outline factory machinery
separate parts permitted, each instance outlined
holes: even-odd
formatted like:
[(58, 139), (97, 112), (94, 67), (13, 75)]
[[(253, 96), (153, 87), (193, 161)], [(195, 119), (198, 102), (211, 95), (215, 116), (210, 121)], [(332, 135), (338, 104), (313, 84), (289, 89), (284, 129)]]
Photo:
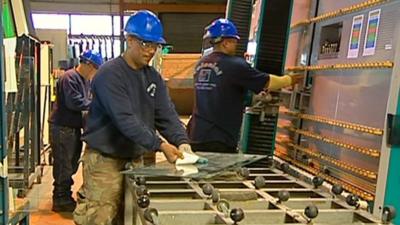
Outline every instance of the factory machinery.
[(242, 176), (234, 179), (218, 176), (213, 179), (194, 179), (185, 177), (155, 176), (144, 178), (129, 174), (126, 179), (125, 224), (189, 224), (193, 225), (226, 224), (387, 224), (400, 224), (396, 212), (400, 207), (400, 180), (398, 175), (400, 155), (399, 93), (400, 87), (399, 73), (400, 1), (381, 0), (323, 1), (257, 0), (228, 0), (227, 17), (235, 22), (241, 37), (237, 54), (241, 57), (246, 50), (250, 61), (257, 69), (275, 74), (293, 73), (305, 75), (304, 83), (277, 93), (268, 92), (252, 97), (245, 114), (241, 133), (240, 150), (247, 154), (260, 154), (266, 156), (263, 160), (241, 167), (230, 168)]
[[(328, 186), (321, 177), (306, 176), (301, 171), (280, 160), (279, 168), (242, 168), (237, 172), (244, 178), (230, 181), (218, 178), (211, 181), (196, 181), (192, 179), (167, 177), (131, 177), (126, 179), (125, 214), (125, 224), (152, 224), (156, 225), (167, 224), (203, 225), (220, 224), (249, 224), (253, 225), (270, 224), (339, 224), (343, 225), (352, 224), (389, 224), (395, 215), (392, 207), (384, 207), (383, 212), (384, 216), (381, 221), (363, 209), (367, 203), (353, 194), (346, 193), (346, 197), (342, 198), (344, 191), (342, 185), (334, 185), (327, 191)], [(307, 183), (288, 174), (302, 174), (302, 179), (310, 181), (313, 185)]]

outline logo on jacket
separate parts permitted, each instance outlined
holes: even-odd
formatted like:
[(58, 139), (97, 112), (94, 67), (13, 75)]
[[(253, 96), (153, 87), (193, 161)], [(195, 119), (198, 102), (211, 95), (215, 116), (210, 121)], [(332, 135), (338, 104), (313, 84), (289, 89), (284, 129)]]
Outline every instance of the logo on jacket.
[(214, 71), (215, 75), (218, 76), (222, 75), (223, 73), (220, 68), (219, 68), (217, 63), (203, 63), (205, 62), (201, 63), (197, 68), (196, 66), (196, 72), (198, 72), (205, 69)]
[(211, 73), (211, 69), (202, 69), (199, 71), (198, 80), (200, 82), (209, 82)]
[(146, 89), (150, 96), (153, 97), (155, 96), (156, 91), (156, 87), (157, 87), (155, 83), (151, 83), (147, 88), (148, 89)]

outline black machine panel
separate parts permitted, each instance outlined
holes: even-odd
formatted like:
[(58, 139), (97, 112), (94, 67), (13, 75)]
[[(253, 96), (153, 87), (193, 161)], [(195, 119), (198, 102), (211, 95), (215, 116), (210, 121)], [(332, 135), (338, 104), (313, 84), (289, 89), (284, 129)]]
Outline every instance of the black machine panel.
[(164, 35), (168, 44), (173, 45), (172, 53), (197, 53), (201, 51), (202, 47), (202, 37), (204, 32), (204, 28), (214, 20), (225, 16), (223, 14), (213, 13), (171, 13), (161, 13), (159, 16), (164, 25)]
[(251, 20), (252, 10), (252, 6), (253, 0), (231, 0), (230, 3), (228, 11), (228, 19), (230, 19), (236, 26), (238, 30), (239, 35), (241, 39), (239, 40), (238, 45), (236, 52), (236, 55), (242, 57), (246, 51), (247, 50), (247, 46), (250, 26)]
[(289, 30), (292, 6), (292, 0), (266, 0), (264, 3), (262, 15), (260, 15), (259, 28), (259, 33), (257, 53), (255, 64), (257, 69), (273, 74), (279, 75), (283, 74), (285, 61), (287, 42), (289, 34)]

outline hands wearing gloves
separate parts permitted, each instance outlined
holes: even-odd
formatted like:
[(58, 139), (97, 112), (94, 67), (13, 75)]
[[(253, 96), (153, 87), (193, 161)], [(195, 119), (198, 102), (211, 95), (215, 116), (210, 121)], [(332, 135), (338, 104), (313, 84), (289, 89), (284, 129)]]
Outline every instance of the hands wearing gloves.
[(162, 142), (160, 146), (160, 149), (163, 153), (168, 161), (168, 162), (173, 163), (177, 161), (179, 159), (183, 159), (183, 153), (180, 151), (174, 146), (165, 142)]
[(177, 165), (182, 164), (190, 164), (199, 163), (204, 164), (208, 162), (208, 159), (200, 157), (192, 151), (191, 147), (190, 145), (185, 143), (186, 144), (183, 144), (179, 145), (178, 149), (183, 153), (184, 158), (182, 159), (178, 159), (176, 162)]
[(192, 150), (190, 145), (185, 143), (180, 145), (179, 145), (178, 149), (180, 150), (178, 151), (189, 153), (194, 154)]
[(268, 84), (267, 89), (271, 91), (276, 91), (282, 88), (297, 84), (302, 82), (304, 78), (304, 75), (287, 75), (279, 76), (270, 74), (269, 76), (269, 80)]

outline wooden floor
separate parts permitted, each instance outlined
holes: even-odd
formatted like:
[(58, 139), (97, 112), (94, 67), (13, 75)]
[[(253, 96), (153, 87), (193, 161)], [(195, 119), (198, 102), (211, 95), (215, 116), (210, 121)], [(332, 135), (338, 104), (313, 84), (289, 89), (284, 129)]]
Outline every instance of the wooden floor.
[[(34, 184), (31, 190), (29, 190), (27, 197), (30, 202), (30, 225), (74, 225), (72, 218), (72, 213), (56, 213), (51, 211), (52, 203), (52, 191), (53, 187), (52, 182), (53, 182), (52, 173), (52, 166), (45, 166), (41, 184)], [(73, 187), (74, 192), (73, 197), (76, 198), (76, 193), (82, 183), (81, 169), (74, 178), (75, 183)]]
[[(28, 199), (30, 203), (30, 225), (74, 225), (72, 218), (72, 213), (56, 213), (51, 210), (52, 206), (52, 193), (53, 187), (52, 166), (48, 165), (44, 167), (42, 180), (41, 184), (34, 184), (32, 188), (28, 191), (26, 199)], [(74, 179), (73, 192), (73, 196), (76, 200), (76, 193), (79, 189), (82, 183), (82, 176), (81, 165), (77, 173), (73, 178)], [(156, 153), (156, 161), (159, 162), (166, 160), (164, 156), (160, 153)]]

